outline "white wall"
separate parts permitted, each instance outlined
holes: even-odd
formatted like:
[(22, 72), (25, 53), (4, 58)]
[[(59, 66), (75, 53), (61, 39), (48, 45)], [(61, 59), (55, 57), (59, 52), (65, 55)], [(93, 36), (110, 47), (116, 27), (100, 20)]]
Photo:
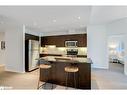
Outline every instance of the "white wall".
[(1, 47), (1, 41), (5, 41), (5, 33), (1, 31), (0, 32), (0, 64), (5, 64), (5, 50), (2, 50)]
[(124, 63), (124, 72), (127, 76), (127, 41), (126, 43), (127, 39), (127, 33), (125, 36), (125, 41), (124, 39), (125, 43), (124, 41), (125, 48), (125, 52)]
[(27, 33), (39, 36), (40, 34), (40, 33), (35, 31), (31, 29), (26, 28), (25, 26), (20, 24), (21, 25), (16, 24), (18, 25), (8, 25), (8, 26), (4, 28), (5, 32), (5, 41), (6, 43), (5, 56), (6, 59), (4, 60), (2, 57), (3, 61), (5, 61), (5, 69), (8, 71), (19, 72), (25, 72), (25, 33)]
[(108, 69), (108, 50), (107, 45), (108, 47), (107, 42), (107, 35), (106, 26), (104, 25), (94, 25), (92, 26), (88, 26), (87, 29), (87, 42), (88, 40), (87, 45), (88, 47), (87, 48), (88, 52), (87, 50), (88, 54), (88, 58), (91, 58), (93, 62), (92, 67), (97, 68), (101, 68)]
[(23, 26), (21, 25), (17, 26), (11, 26), (6, 28), (5, 36), (6, 46), (6, 52), (5, 50), (6, 58), (6, 67), (5, 65), (6, 70), (16, 72), (24, 72), (24, 66), (23, 55), (24, 57), (23, 52), (23, 34), (24, 36), (23, 31)]
[(115, 35), (120, 35), (127, 34), (127, 18), (123, 18), (125, 19), (122, 19), (112, 22), (107, 25), (108, 32), (108, 36)]
[(127, 76), (127, 41), (126, 43), (127, 39), (127, 18), (122, 18), (124, 19), (120, 19), (116, 21), (112, 22), (111, 23), (107, 25), (108, 35), (108, 37), (115, 35), (117, 36), (118, 35), (124, 35), (124, 39), (123, 37), (124, 41), (125, 49), (125, 54), (124, 63), (125, 61), (124, 66), (124, 72)]

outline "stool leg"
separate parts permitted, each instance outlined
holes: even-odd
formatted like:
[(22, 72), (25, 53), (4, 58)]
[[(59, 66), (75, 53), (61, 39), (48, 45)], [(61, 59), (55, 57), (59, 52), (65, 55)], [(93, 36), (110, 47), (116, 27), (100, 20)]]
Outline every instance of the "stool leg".
[(66, 90), (68, 88), (67, 83), (68, 85), (68, 71), (66, 74)]
[(45, 76), (44, 74), (45, 80), (44, 90), (46, 87), (47, 81), (47, 77), (46, 79), (47, 75), (46, 70), (44, 70), (45, 72)]
[[(52, 80), (51, 80), (51, 83), (52, 83), (52, 89), (54, 88), (54, 84), (53, 83)], [(51, 72), (51, 74), (53, 73)], [(49, 74), (49, 75), (51, 75)], [(53, 79), (51, 78), (51, 79)], [(51, 70), (52, 71), (52, 70)]]
[(39, 89), (40, 77), (40, 67), (39, 70), (39, 77), (38, 82), (37, 89)]
[[(50, 77), (50, 73), (52, 73), (51, 70), (51, 68), (48, 72), (48, 80), (51, 80), (49, 79)], [(53, 84), (54, 83), (50, 83), (52, 86), (51, 90), (52, 88), (53, 90)]]
[(74, 86), (76, 89), (76, 77), (74, 72)]
[(53, 82), (52, 84), (52, 90), (53, 88)]

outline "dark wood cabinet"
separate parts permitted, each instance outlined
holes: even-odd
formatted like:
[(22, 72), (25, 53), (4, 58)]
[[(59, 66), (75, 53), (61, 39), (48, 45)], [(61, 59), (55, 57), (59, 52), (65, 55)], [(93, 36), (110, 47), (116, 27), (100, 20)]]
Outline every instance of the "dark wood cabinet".
[[(47, 81), (50, 83), (56, 84), (64, 86), (66, 86), (66, 74), (68, 74), (64, 71), (65, 67), (71, 65), (71, 63), (61, 62), (50, 62), (52, 66), (52, 68), (48, 71), (50, 72), (48, 78), (48, 80), (46, 80), (47, 75), (46, 77), (45, 74), (45, 70), (43, 69), (40, 70), (40, 80), (44, 82)], [(76, 64), (79, 69), (79, 70), (76, 74), (76, 88), (81, 89), (91, 89), (91, 63), (78, 63)], [(68, 84), (69, 87), (74, 87), (74, 75), (70, 73), (69, 75)]]
[(39, 36), (35, 36), (35, 35), (25, 33), (25, 40), (35, 40), (39, 41)]
[(64, 35), (54, 36), (50, 36), (42, 37), (41, 44), (42, 42), (42, 46), (49, 45), (56, 45), (58, 47), (64, 47), (65, 45), (65, 41), (78, 41), (78, 47), (87, 47), (87, 34), (75, 34), (71, 35)]

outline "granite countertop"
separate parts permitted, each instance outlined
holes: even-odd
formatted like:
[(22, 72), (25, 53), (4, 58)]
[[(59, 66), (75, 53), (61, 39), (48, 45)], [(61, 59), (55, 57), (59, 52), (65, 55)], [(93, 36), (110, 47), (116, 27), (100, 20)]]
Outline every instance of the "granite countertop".
[[(60, 53), (52, 53), (44, 52), (39, 53), (42, 54), (55, 54), (58, 55), (56, 54), (60, 55)], [(61, 55), (62, 55), (62, 54), (61, 53)]]
[[(60, 56), (64, 55), (68, 55), (67, 54), (63, 54), (57, 53), (58, 54), (54, 53), (50, 54), (52, 53), (40, 53), (40, 54), (53, 55), (62, 55)], [(79, 54), (76, 56), (87, 56), (87, 54), (82, 55), (84, 54)]]
[(45, 56), (47, 57), (42, 57), (40, 58), (50, 62), (58, 62), (71, 63), (87, 63), (91, 64), (92, 62), (90, 58), (86, 58), (82, 57), (78, 58), (80, 57), (72, 57), (60, 56), (61, 57), (55, 56)]

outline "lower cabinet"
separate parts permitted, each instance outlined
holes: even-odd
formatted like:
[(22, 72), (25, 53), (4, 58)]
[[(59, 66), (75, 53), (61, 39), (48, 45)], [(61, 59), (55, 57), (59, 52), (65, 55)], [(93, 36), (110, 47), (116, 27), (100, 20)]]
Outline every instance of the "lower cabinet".
[[(65, 67), (71, 64), (72, 63), (65, 63), (61, 62), (63, 63), (55, 62), (50, 63), (52, 64), (52, 68), (47, 71), (46, 72), (50, 72), (48, 74), (50, 75), (46, 76), (45, 76), (45, 70), (41, 69), (40, 72), (40, 80), (44, 82), (47, 81), (50, 83), (52, 83), (60, 85), (66, 86), (66, 75), (67, 75), (65, 71), (64, 70)], [(91, 64), (89, 63), (77, 63), (77, 65), (79, 69), (79, 70), (76, 74), (76, 88), (83, 89), (91, 89)], [(74, 87), (74, 83), (72, 82), (74, 82), (74, 78), (73, 74), (70, 74), (68, 81), (68, 86), (70, 87)]]

